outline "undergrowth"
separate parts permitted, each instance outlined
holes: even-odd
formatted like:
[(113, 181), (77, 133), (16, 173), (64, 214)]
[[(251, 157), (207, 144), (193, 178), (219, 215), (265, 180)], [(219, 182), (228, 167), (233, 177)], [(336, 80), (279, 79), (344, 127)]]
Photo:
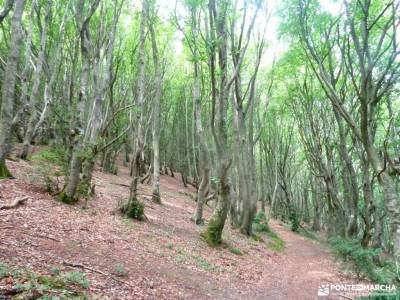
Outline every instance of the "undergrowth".
[[(35, 166), (36, 173), (40, 177), (39, 180), (42, 181), (47, 191), (52, 194), (58, 193), (60, 189), (61, 180), (60, 179), (66, 175), (68, 166), (67, 155), (66, 149), (52, 147), (42, 151), (36, 153), (32, 155), (31, 160), (38, 163)], [(35, 180), (35, 178), (32, 179)]]
[(89, 286), (89, 282), (87, 279), (85, 274), (80, 272), (52, 272), (48, 275), (42, 275), (26, 269), (11, 267), (0, 262), (0, 285), (7, 287), (0, 290), (0, 299), (43, 299), (66, 299), (79, 300), (88, 299), (85, 291)]
[(396, 284), (400, 283), (400, 274), (397, 273), (396, 268), (396, 264), (390, 258), (383, 258), (382, 249), (378, 248), (363, 248), (358, 241), (354, 240), (350, 241), (335, 237), (328, 240), (333, 250), (335, 255), (340, 258), (345, 262), (350, 263), (352, 267), (359, 277), (366, 278), (380, 284)]
[[(264, 212), (263, 211), (259, 211), (256, 215), (253, 221), (252, 227), (254, 232), (261, 233), (265, 234), (266, 235), (270, 238), (267, 244), (272, 250), (277, 251), (281, 251), (283, 250), (285, 245), (283, 240), (273, 231), (271, 229), (268, 224), (268, 220)], [(263, 241), (262, 237), (259, 236), (253, 233), (252, 238), (257, 241)]]
[(119, 209), (123, 215), (124, 215), (129, 218), (138, 220), (143, 221), (147, 220), (146, 219), (145, 212), (144, 214), (145, 207), (144, 203), (140, 202), (139, 200), (135, 198), (125, 202), (126, 203), (120, 202), (119, 205)]

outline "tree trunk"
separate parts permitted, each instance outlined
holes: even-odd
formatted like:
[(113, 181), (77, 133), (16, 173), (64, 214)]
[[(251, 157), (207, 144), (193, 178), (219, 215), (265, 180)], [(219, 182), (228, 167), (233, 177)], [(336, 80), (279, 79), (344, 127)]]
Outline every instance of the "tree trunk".
[(153, 20), (150, 20), (149, 27), (151, 38), (152, 43), (153, 59), (155, 71), (155, 86), (156, 91), (153, 103), (152, 126), (152, 134), (153, 156), (153, 171), (152, 194), (152, 201), (156, 203), (161, 203), (160, 190), (160, 104), (162, 88), (162, 76), (160, 67), (158, 50), (157, 46), (156, 37), (153, 26)]
[(140, 24), (139, 43), (139, 51), (138, 64), (139, 74), (138, 72), (137, 105), (138, 110), (137, 115), (137, 130), (135, 140), (135, 150), (133, 159), (132, 164), (132, 180), (130, 188), (130, 194), (128, 202), (128, 207), (132, 207), (133, 204), (138, 202), (137, 195), (138, 184), (140, 179), (141, 169), (141, 162), (144, 143), (143, 120), (144, 97), (145, 79), (145, 61), (144, 63), (145, 55), (145, 26), (147, 15), (148, 9), (148, 5), (147, 0), (142, 0), (142, 8)]
[(5, 161), (11, 147), (11, 133), (15, 101), (15, 90), (19, 57), (22, 37), (22, 31), (21, 20), (25, 4), (25, 0), (15, 0), (14, 12), (11, 23), (11, 35), (10, 50), (4, 75), (2, 87), (2, 96), (0, 116), (0, 178), (4, 178), (11, 177), (11, 174), (7, 168)]
[(42, 75), (43, 66), (45, 63), (45, 57), (47, 38), (47, 33), (51, 16), (51, 7), (52, 3), (49, 1), (46, 7), (46, 11), (45, 22), (41, 32), (40, 45), (40, 49), (37, 60), (33, 81), (33, 85), (30, 99), (29, 103), (30, 115), (28, 122), (27, 129), (25, 134), (21, 153), (19, 157), (26, 160), (29, 154), (30, 146), (34, 137), (37, 120), (37, 105), (39, 104), (40, 96), (40, 87)]

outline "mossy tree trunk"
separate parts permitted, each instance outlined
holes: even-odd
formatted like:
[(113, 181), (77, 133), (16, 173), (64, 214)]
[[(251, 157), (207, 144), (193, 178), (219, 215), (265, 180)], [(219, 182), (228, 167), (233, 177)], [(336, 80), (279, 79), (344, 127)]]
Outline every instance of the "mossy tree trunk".
[(10, 150), (11, 146), (12, 123), (15, 103), (15, 92), (17, 73), (22, 37), (22, 29), (21, 20), (25, 4), (25, 0), (15, 0), (13, 16), (11, 22), (11, 32), (10, 51), (8, 55), (6, 68), (5, 67), (1, 93), (2, 94), (0, 116), (0, 177), (11, 177), (11, 174), (6, 166), (5, 160)]

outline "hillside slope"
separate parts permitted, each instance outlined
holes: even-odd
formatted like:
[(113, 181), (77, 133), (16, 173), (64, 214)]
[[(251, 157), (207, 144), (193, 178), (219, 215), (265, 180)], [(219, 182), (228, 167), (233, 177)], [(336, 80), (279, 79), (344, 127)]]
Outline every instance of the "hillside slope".
[[(283, 251), (273, 251), (268, 245), (268, 237), (264, 236), (262, 242), (247, 238), (227, 226), (224, 238), (226, 245), (220, 248), (211, 248), (198, 237), (202, 228), (195, 225), (190, 219), (195, 208), (195, 203), (187, 194), (195, 191), (184, 187), (179, 179), (164, 175), (161, 179), (162, 205), (157, 205), (149, 201), (150, 187), (142, 184), (139, 192), (145, 204), (148, 221), (141, 222), (125, 219), (119, 215), (116, 209), (118, 200), (128, 196), (130, 180), (128, 169), (120, 165), (118, 176), (95, 171), (94, 178), (97, 194), (95, 198), (89, 202), (88, 209), (82, 209), (81, 204), (69, 206), (57, 202), (41, 188), (34, 174), (35, 162), (9, 161), (8, 165), (17, 179), (0, 181), (0, 204), (20, 196), (28, 196), (30, 200), (24, 205), (12, 210), (0, 210), (0, 262), (15, 266), (28, 267), (42, 274), (48, 273), (52, 269), (85, 271), (90, 282), (89, 292), (90, 298), (113, 299), (316, 299), (318, 285), (325, 283), (355, 283), (344, 276), (328, 252), (323, 246), (291, 232), (284, 226), (275, 221), (271, 221), (271, 227), (286, 242)], [(206, 217), (210, 217), (211, 209), (207, 207), (205, 211)]]

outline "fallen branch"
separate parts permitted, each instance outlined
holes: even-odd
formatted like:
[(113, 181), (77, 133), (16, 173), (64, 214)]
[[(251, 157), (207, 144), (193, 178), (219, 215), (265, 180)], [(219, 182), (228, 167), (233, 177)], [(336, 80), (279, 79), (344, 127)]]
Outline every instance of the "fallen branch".
[(5, 204), (1, 206), (0, 205), (0, 210), (7, 209), (12, 209), (17, 207), (25, 203), (29, 198), (30, 197), (24, 197), (20, 198), (16, 198), (13, 202), (9, 204)]
[(73, 267), (75, 268), (79, 268), (87, 270), (100, 274), (104, 276), (110, 277), (116, 281), (124, 284), (128, 286), (133, 288), (134, 286), (127, 282), (119, 279), (114, 276), (111, 274), (106, 273), (100, 270), (98, 270), (82, 264), (64, 261), (61, 263), (65, 266)]

